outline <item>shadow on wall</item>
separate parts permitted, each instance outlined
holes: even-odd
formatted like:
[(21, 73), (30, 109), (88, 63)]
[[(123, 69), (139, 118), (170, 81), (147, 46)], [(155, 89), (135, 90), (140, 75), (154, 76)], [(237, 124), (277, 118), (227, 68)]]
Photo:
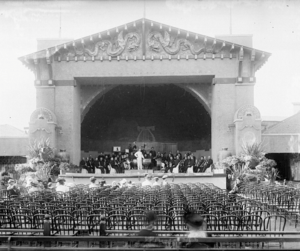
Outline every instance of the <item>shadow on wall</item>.
[[(207, 151), (211, 148), (211, 144), (210, 140), (200, 139), (202, 140), (189, 140), (173, 142), (136, 142), (136, 145), (138, 148), (141, 147), (145, 144), (146, 146), (146, 150), (150, 150), (153, 146), (156, 151), (165, 152), (171, 152), (175, 153), (177, 150), (184, 151), (196, 152), (197, 150), (202, 149)], [(125, 141), (120, 141), (104, 140), (106, 141), (96, 140), (82, 139), (81, 148), (83, 152), (111, 152), (114, 146), (120, 146), (122, 151), (128, 148), (128, 144), (133, 144), (133, 142)]]

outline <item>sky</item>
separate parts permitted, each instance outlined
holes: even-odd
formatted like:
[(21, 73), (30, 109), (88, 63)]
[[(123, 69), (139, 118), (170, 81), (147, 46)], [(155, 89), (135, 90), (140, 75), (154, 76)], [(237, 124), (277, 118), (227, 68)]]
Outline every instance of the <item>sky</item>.
[(152, 20), (193, 32), (209, 36), (229, 34), (230, 30), (230, 8), (232, 34), (253, 34), (253, 48), (273, 53), (267, 63), (256, 73), (255, 98), (255, 104), (263, 116), (274, 116), (287, 117), (293, 114), (292, 102), (300, 102), (300, 1), (274, 0), (270, 1), (262, 0), (224, 0), (220, 1), (212, 0), (200, 0), (122, 1), (104, 1), (0, 1), (0, 124), (10, 124), (21, 129), (28, 126), (29, 118), (35, 107), (34, 74), (21, 63), (17, 58), (36, 51), (37, 39), (44, 38), (70, 38), (75, 39), (103, 31), (145, 17)]

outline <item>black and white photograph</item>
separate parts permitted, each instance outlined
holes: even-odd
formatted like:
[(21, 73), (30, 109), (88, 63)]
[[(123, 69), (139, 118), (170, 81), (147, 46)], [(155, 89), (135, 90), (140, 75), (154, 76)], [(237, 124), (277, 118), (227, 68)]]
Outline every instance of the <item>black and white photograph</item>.
[(300, 250), (300, 1), (294, 0), (51, 0), (7, 1), (3, 0), (0, 5), (0, 250), (205, 250), (240, 250), (244, 249), (265, 250)]

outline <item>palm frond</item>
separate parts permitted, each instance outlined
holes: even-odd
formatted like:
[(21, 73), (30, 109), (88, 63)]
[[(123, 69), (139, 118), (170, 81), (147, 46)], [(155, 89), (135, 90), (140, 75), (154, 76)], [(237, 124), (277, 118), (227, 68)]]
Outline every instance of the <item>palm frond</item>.
[(262, 144), (262, 142), (255, 142), (251, 144), (246, 142), (243, 142), (241, 146), (242, 152), (243, 154), (255, 157), (258, 158), (262, 158), (260, 157), (264, 156), (264, 148)]

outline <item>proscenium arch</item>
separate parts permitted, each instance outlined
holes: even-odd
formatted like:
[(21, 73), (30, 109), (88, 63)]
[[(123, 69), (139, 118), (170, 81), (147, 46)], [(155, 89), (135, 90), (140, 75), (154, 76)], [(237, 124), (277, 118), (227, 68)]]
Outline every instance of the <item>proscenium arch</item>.
[[(205, 93), (204, 91), (200, 91), (199, 86), (202, 84), (195, 84), (191, 85), (187, 84), (180, 84), (166, 83), (166, 85), (168, 84), (172, 84), (183, 89), (192, 95), (204, 108), (210, 116), (211, 118), (211, 102), (210, 98), (211, 96), (209, 92), (210, 90), (211, 92), (210, 86), (212, 85), (209, 85), (209, 90)], [(116, 84), (118, 85), (102, 86), (100, 87), (89, 96), (82, 105), (81, 114), (81, 123), (82, 123), (86, 115), (90, 109), (101, 97), (121, 84)], [(88, 88), (88, 86), (85, 87)]]

